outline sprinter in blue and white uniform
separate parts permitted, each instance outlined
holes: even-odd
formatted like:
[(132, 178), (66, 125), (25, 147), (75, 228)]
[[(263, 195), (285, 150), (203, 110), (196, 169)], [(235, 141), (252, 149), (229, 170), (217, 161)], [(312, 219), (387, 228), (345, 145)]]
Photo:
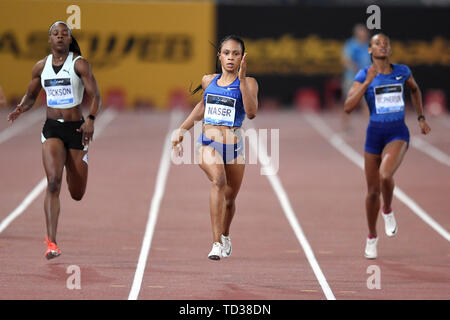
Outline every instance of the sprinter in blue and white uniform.
[[(50, 259), (60, 256), (61, 252), (56, 243), (56, 236), (60, 207), (59, 196), (64, 166), (66, 170), (66, 177), (70, 193), (73, 199), (78, 201), (82, 199), (86, 189), (88, 173), (88, 163), (87, 150), (94, 133), (94, 121), (101, 104), (99, 91), (89, 63), (81, 56), (81, 52), (69, 26), (64, 21), (57, 21), (49, 28), (49, 41), (51, 48), (51, 54), (36, 63), (32, 70), (32, 78), (25, 95), (15, 110), (8, 115), (8, 121), (14, 121), (23, 113), (32, 108), (42, 88), (46, 91), (47, 103), (47, 119), (43, 127), (41, 137), (43, 162), (47, 178), (47, 188), (44, 203), (47, 230), (45, 258)], [(89, 115), (85, 121), (82, 114), (80, 106), (82, 99), (85, 90), (91, 102)]]
[(378, 240), (376, 228), (376, 223), (380, 206), (380, 193), (383, 199), (383, 216), (385, 224), (385, 232), (390, 237), (394, 236), (398, 229), (394, 214), (391, 207), (394, 187), (394, 174), (399, 167), (408, 148), (410, 135), (404, 120), (405, 116), (405, 107), (404, 96), (405, 84), (410, 89), (412, 102), (416, 109), (418, 116), (418, 123), (422, 134), (428, 134), (431, 130), (424, 118), (421, 92), (409, 68), (405, 65), (390, 63), (391, 47), (389, 38), (385, 35), (380, 33), (371, 38), (368, 51), (372, 59), (372, 65), (359, 71), (349, 92), (344, 107), (345, 112), (350, 113), (357, 107), (364, 95), (370, 111), (370, 120), (367, 128), (364, 157), (365, 163), (365, 172), (368, 189), (366, 200), (366, 210), (369, 232), (366, 242), (365, 255), (366, 259), (375, 259), (377, 255), (377, 244)]
[(182, 151), (180, 143), (183, 139), (183, 133), (193, 127), (195, 121), (203, 120), (203, 126), (202, 133), (197, 142), (197, 153), (200, 166), (212, 183), (210, 195), (210, 210), (213, 238), (213, 246), (207, 258), (214, 260), (230, 256), (232, 250), (229, 232), (231, 223), (236, 209), (235, 201), (243, 179), (245, 165), (244, 152), (244, 144), (241, 127), (246, 115), (249, 119), (255, 118), (258, 107), (258, 84), (254, 78), (246, 76), (246, 56), (244, 43), (238, 36), (227, 36), (219, 44), (217, 55), (222, 73), (203, 76), (201, 88), (204, 92), (203, 97), (180, 127), (172, 142), (173, 149), (181, 155)]

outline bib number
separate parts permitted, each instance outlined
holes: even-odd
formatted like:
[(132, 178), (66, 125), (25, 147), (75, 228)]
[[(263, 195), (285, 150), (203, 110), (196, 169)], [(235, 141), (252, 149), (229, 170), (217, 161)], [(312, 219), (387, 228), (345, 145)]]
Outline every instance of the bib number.
[(74, 97), (71, 83), (69, 77), (64, 79), (48, 79), (44, 81), (44, 85), (47, 97), (47, 102), (48, 106), (58, 106), (70, 104), (74, 102)]
[(235, 109), (236, 99), (217, 95), (207, 94), (206, 101), (204, 118), (205, 122), (209, 124), (220, 125), (233, 126), (235, 117)]
[(382, 114), (399, 112), (404, 110), (403, 91), (403, 86), (400, 84), (393, 84), (391, 85), (379, 86), (374, 88), (375, 92), (375, 98), (376, 114)]

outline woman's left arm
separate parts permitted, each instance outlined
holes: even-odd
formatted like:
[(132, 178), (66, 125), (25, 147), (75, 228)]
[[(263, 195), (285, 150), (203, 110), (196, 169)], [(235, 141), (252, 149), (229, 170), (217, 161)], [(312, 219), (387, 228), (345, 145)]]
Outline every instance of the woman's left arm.
[(431, 129), (427, 123), (426, 122), (424, 115), (421, 91), (412, 74), (411, 75), (406, 81), (406, 85), (407, 84), (411, 91), (411, 98), (413, 105), (415, 108), (417, 112), (419, 124), (422, 134), (427, 134), (429, 133)]
[(245, 53), (241, 61), (240, 69), (239, 71), (240, 89), (242, 96), (244, 108), (249, 119), (253, 119), (256, 115), (258, 108), (258, 86), (257, 82), (254, 78), (246, 76), (246, 59), (247, 53)]
[[(91, 104), (90, 108), (89, 115), (96, 116), (101, 106), (101, 98), (100, 94), (95, 77), (94, 76), (90, 65), (85, 59), (81, 58), (76, 61), (75, 66), (75, 70), (80, 76), (84, 85), (87, 94), (91, 100)], [(85, 122), (78, 131), (82, 132), (83, 136), (82, 141), (84, 145), (88, 144), (93, 139), (94, 127), (94, 120), (88, 117)]]

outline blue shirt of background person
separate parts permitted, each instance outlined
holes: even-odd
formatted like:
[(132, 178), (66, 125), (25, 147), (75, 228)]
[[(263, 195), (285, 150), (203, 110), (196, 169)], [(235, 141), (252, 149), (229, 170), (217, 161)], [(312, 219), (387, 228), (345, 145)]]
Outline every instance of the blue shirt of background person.
[(368, 53), (369, 33), (365, 26), (361, 24), (359, 24), (354, 27), (353, 32), (353, 37), (345, 42), (342, 53), (343, 58), (344, 70), (344, 79), (350, 82), (352, 82), (357, 72), (361, 69), (371, 64), (370, 56)]

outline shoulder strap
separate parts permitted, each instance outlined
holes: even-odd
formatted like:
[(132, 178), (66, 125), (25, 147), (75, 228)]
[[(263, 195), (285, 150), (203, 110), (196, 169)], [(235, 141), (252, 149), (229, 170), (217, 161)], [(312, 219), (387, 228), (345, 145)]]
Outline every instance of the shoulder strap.
[(49, 72), (47, 71), (49, 68), (52, 69), (52, 54), (50, 54), (46, 57), (45, 61), (44, 66), (41, 73), (41, 78), (42, 78), (43, 73), (45, 77), (45, 72)]
[(81, 56), (82, 55), (78, 56), (74, 59), (73, 58), (73, 63), (76, 63), (74, 62), (80, 58), (84, 58)]
[[(76, 61), (80, 58), (82, 58), (82, 56), (80, 55), (78, 56), (72, 60), (72, 66), (74, 67)], [(72, 54), (72, 58), (73, 56), (73, 52), (69, 53)]]
[(82, 56), (80, 55), (78, 56), (74, 59), (73, 60), (71, 66), (77, 76), (80, 77), (80, 74), (79, 76), (77, 72), (76, 74), (75, 67), (75, 62), (80, 58), (82, 58)]
[(52, 56), (54, 55), (50, 54), (49, 54), (46, 59), (46, 60), (45, 64), (44, 69), (47, 64), (52, 64)]

